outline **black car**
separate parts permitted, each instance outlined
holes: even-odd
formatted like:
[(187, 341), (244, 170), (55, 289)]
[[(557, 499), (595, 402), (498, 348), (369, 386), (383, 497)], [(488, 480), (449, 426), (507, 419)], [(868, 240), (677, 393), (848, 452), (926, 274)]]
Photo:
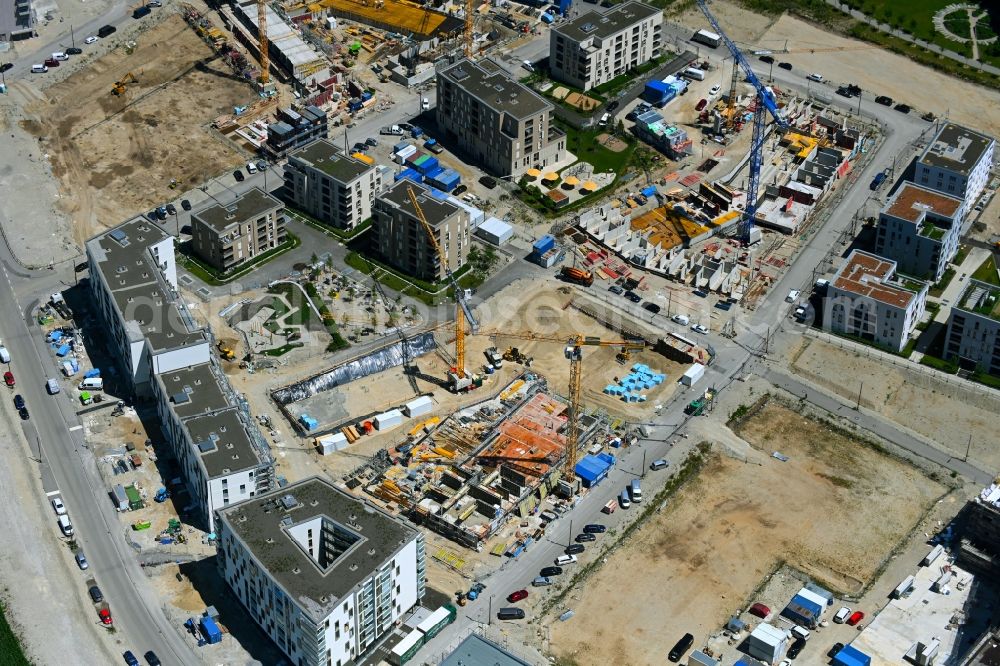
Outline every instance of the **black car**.
[(187, 199), (183, 199), (181, 202), (181, 206), (183, 210), (188, 211), (192, 209), (191, 203)]
[(161, 666), (161, 662), (153, 651), (149, 651), (144, 654), (145, 659), (149, 666)]
[(497, 185), (497, 180), (489, 176), (485, 176), (480, 177), (478, 182), (488, 189), (494, 189)]
[(99, 603), (104, 600), (101, 590), (96, 585), (89, 588), (89, 593), (94, 603)]
[(591, 542), (596, 541), (596, 535), (588, 533), (583, 533), (576, 536), (575, 541), (579, 543), (586, 542)]
[(681, 658), (693, 644), (694, 638), (692, 634), (686, 633), (674, 646), (668, 654), (668, 659), (672, 662), (679, 662)]
[(911, 110), (911, 107), (905, 104), (901, 103), (894, 107), (895, 110), (904, 114), (908, 114)]
[(545, 567), (540, 570), (540, 576), (549, 577), (563, 574), (563, 568), (559, 566), (548, 566), (550, 567)]
[(360, 153), (364, 153), (368, 149), (368, 145), (364, 143), (358, 142), (352, 147), (353, 152)]
[(791, 71), (793, 68), (791, 64), (787, 62), (780, 62), (779, 64), (778, 62), (778, 67), (786, 70)]
[(77, 47), (70, 47), (66, 49), (65, 53), (68, 55), (78, 55), (82, 54), (82, 49), (81, 49)]
[(25, 407), (21, 407), (19, 410), (19, 414), (21, 419), (24, 420), (29, 420), (30, 416), (29, 415), (28, 409)]
[(853, 96), (861, 96), (862, 90), (859, 85), (853, 84), (849, 84), (846, 86), (849, 92)]
[(110, 25), (104, 25), (97, 31), (97, 36), (101, 38), (105, 38), (113, 34), (117, 31), (117, 27)]
[(585, 551), (585, 546), (579, 543), (575, 543), (570, 545), (565, 548), (565, 554), (569, 555), (579, 554)]
[(620, 104), (618, 100), (614, 100), (607, 104), (606, 111), (608, 112), (612, 112), (618, 108)]
[(172, 204), (167, 204), (166, 207), (166, 212), (170, 215), (176, 215), (177, 213), (176, 207)]
[(156, 209), (154, 209), (147, 213), (147, 216), (149, 219), (154, 221), (158, 219), (158, 214)]
[(379, 144), (377, 139), (373, 137), (370, 137), (365, 140), (366, 145), (373, 147), (375, 147)]
[(22, 396), (23, 395), (18, 394), (14, 396), (14, 404), (15, 408), (19, 410), (25, 407), (25, 401)]
[(468, 191), (468, 187), (464, 184), (460, 184), (456, 186), (452, 192), (453, 195), (460, 195)]
[(827, 653), (827, 657), (834, 658), (844, 647), (844, 643), (836, 642)]
[(13, 63), (9, 62), (5, 63), (0, 63), (0, 72), (4, 72), (9, 70), (13, 68)]
[(583, 532), (587, 534), (592, 534), (605, 533), (607, 530), (606, 526), (599, 524), (588, 524), (583, 527)]
[(237, 182), (243, 182), (245, 178), (245, 177), (241, 170), (237, 170), (233, 172), (234, 177)]
[(630, 290), (625, 292), (624, 296), (633, 303), (637, 303), (641, 302), (642, 298)]
[(611, 285), (608, 289), (608, 291), (616, 295), (620, 295), (624, 293), (624, 289), (617, 285)]
[(650, 302), (647, 302), (642, 305), (642, 307), (653, 314), (659, 314), (662, 308), (658, 305)]
[(728, 301), (719, 301), (713, 306), (719, 309), (726, 311), (730, 310), (733, 304)]
[(127, 651), (123, 653), (123, 658), (128, 666), (140, 666), (140, 663), (133, 653), (131, 651)]
[(768, 55), (762, 55), (758, 57), (760, 61), (766, 64), (770, 64), (774, 63), (774, 59), (772, 56)]
[(709, 293), (705, 291), (700, 289), (697, 289), (693, 291), (694, 296), (695, 295), (701, 298), (707, 298), (708, 294)]
[(887, 96), (882, 95), (875, 98), (875, 103), (885, 106), (892, 106), (893, 102), (892, 98)]
[(852, 95), (849, 90), (845, 87), (839, 87), (836, 91), (837, 94), (848, 98), (852, 97)]
[(798, 639), (797, 637), (788, 650), (786, 655), (788, 659), (795, 659), (806, 645), (806, 641), (800, 637)]

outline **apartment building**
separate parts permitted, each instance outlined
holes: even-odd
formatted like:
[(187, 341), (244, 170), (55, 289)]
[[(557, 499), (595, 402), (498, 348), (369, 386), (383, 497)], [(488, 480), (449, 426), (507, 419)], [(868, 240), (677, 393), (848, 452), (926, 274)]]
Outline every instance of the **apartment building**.
[(924, 312), (928, 286), (927, 282), (896, 279), (896, 262), (862, 251), (854, 250), (831, 280), (824, 301), (823, 326), (828, 330), (853, 336), (896, 351), (902, 351)]
[(875, 254), (894, 260), (900, 272), (936, 283), (942, 278), (949, 262), (957, 254), (962, 222), (958, 215), (963, 205), (963, 200), (905, 181), (889, 199), (880, 213), (875, 242)]
[(376, 200), (371, 237), (371, 250), (383, 261), (409, 275), (432, 283), (446, 278), (446, 267), (441, 261), (417, 214), (409, 195), (410, 188), (415, 192), (418, 204), (434, 232), (447, 260), (447, 268), (454, 272), (466, 262), (471, 241), (469, 213), (465, 209), (446, 200), (433, 197), (424, 186), (405, 179), (397, 182)]
[(352, 229), (372, 217), (375, 198), (383, 189), (382, 171), (374, 165), (345, 154), (337, 149), (332, 142), (323, 139), (291, 152), (284, 168), (285, 190), (287, 199), (292, 205), (325, 223), (340, 229)]
[(516, 81), (498, 64), (488, 59), (477, 62), (463, 59), (438, 71), (436, 117), (438, 125), (448, 138), (485, 170), (499, 177), (519, 177), (529, 168), (544, 168), (560, 161), (566, 156), (566, 137), (564, 132), (551, 123), (552, 105), (530, 89)]
[(89, 286), (111, 350), (110, 356), (118, 360), (125, 382), (137, 397), (151, 400), (157, 411), (165, 444), (177, 458), (197, 516), (212, 532), (215, 510), (270, 489), (273, 482), (273, 460), (268, 446), (250, 414), (248, 404), (237, 395), (212, 356), (210, 332), (197, 326), (178, 295), (173, 238), (144, 218), (136, 218), (86, 241), (90, 275)]
[(192, 246), (195, 255), (219, 271), (227, 272), (283, 244), (286, 239), (286, 223), (283, 204), (271, 195), (256, 187), (239, 196), (235, 201), (225, 204), (214, 203), (191, 214)]
[(318, 477), (312, 477), (218, 512), (218, 571), (253, 618), (293, 663), (299, 666), (340, 666), (361, 662), (385, 634), (395, 630), (396, 622), (424, 598), (426, 569), (424, 540), (420, 530)]
[(968, 369), (977, 369), (1000, 377), (1000, 286), (977, 280), (970, 280), (960, 297), (952, 306), (948, 322), (944, 353), (946, 359), (955, 360)]
[(629, 72), (660, 56), (662, 52), (662, 31), (663, 15), (660, 9), (641, 2), (631, 1), (614, 7), (603, 13), (595, 10), (589, 11), (570, 21), (553, 26), (550, 32), (550, 72), (552, 77), (585, 91), (597, 87)]
[(995, 139), (953, 123), (944, 123), (917, 161), (913, 181), (920, 185), (961, 199), (963, 204), (957, 216), (964, 220), (966, 211), (973, 206), (987, 184), (993, 163)]
[(1, 0), (0, 5), (0, 42), (14, 41), (27, 39), (35, 35), (36, 16), (31, 0)]
[(278, 110), (276, 122), (268, 124), (267, 141), (260, 147), (272, 162), (277, 162), (287, 157), (289, 153), (318, 139), (325, 139), (328, 135), (328, 117), (326, 112), (313, 105), (305, 105), (300, 108), (283, 108)]

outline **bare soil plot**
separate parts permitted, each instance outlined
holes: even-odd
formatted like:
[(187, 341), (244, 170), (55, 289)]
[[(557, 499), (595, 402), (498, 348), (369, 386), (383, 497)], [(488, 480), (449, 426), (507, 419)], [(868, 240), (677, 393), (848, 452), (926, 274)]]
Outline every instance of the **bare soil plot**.
[[(698, 477), (634, 535), (576, 593), (568, 605), (576, 612), (572, 620), (550, 624), (552, 652), (580, 664), (663, 663), (668, 648), (687, 631), (694, 634), (698, 645), (744, 603), (763, 578), (783, 561), (838, 589), (856, 591), (874, 575), (885, 558), (946, 489), (903, 464), (772, 401), (739, 428), (739, 433), (752, 447), (746, 461), (715, 454)], [(791, 458), (785, 464), (769, 456), (776, 449)]]
[[(182, 191), (242, 161), (241, 153), (209, 128), (211, 120), (256, 97), (247, 83), (232, 79), (227, 68), (176, 14), (137, 38), (138, 46), (130, 56), (121, 48), (91, 63), (88, 68), (51, 87), (26, 108), (22, 126), (40, 139), (63, 191), (66, 210), (74, 219), (78, 240), (171, 198), (170, 181), (176, 178)], [(111, 94), (114, 83), (131, 72), (138, 78), (121, 97)]]

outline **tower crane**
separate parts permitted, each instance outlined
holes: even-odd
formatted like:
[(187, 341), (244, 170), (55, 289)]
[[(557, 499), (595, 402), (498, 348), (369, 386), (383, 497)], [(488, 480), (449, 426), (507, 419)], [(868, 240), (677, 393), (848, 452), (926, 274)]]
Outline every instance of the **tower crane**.
[(567, 451), (564, 464), (564, 475), (571, 478), (575, 471), (579, 442), (579, 423), (581, 404), (583, 346), (608, 347), (620, 347), (628, 351), (640, 351), (648, 347), (649, 343), (642, 339), (633, 339), (622, 341), (604, 340), (598, 337), (577, 334), (569, 337), (550, 336), (526, 332), (491, 331), (482, 333), (494, 338), (505, 337), (533, 341), (556, 342), (564, 344), (564, 355), (570, 362), (569, 395), (569, 404), (567, 424)]
[(261, 67), (261, 72), (259, 80), (262, 92), (267, 90), (269, 83), (269, 42), (267, 34), (267, 20), (266, 13), (267, 5), (266, 0), (257, 0), (258, 27), (259, 59)]
[(466, 58), (472, 58), (473, 44), (474, 18), (475, 0), (465, 0), (465, 13), (464, 32), (463, 36), (464, 40), (464, 54)]
[(746, 203), (743, 216), (738, 228), (739, 240), (745, 244), (749, 244), (751, 230), (754, 224), (763, 156), (764, 132), (767, 114), (771, 115), (779, 128), (786, 129), (788, 125), (778, 108), (773, 92), (762, 84), (752, 69), (745, 56), (723, 31), (718, 21), (707, 7), (707, 0), (697, 0), (697, 4), (709, 21), (715, 32), (719, 34), (736, 63), (737, 62), (756, 91), (756, 101), (753, 122), (753, 131), (750, 152), (750, 175)]
[(465, 367), (465, 324), (467, 320), (473, 333), (478, 332), (479, 325), (472, 312), (467, 300), (465, 290), (460, 287), (449, 266), (447, 256), (438, 240), (419, 203), (417, 195), (412, 186), (407, 185), (408, 196), (414, 208), (414, 212), (428, 235), (433, 246), (440, 260), (454, 292), (457, 304), (455, 322), (455, 348), (456, 366), (453, 373), (448, 374), (454, 390), (458, 391), (471, 385), (471, 379), (467, 375)]

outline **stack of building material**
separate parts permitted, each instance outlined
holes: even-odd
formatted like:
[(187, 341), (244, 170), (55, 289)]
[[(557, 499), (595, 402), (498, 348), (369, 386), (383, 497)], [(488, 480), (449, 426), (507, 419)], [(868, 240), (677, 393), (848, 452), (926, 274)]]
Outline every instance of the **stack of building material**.
[(314, 430), (318, 425), (318, 421), (307, 414), (302, 414), (299, 418), (300, 423), (308, 430)]

